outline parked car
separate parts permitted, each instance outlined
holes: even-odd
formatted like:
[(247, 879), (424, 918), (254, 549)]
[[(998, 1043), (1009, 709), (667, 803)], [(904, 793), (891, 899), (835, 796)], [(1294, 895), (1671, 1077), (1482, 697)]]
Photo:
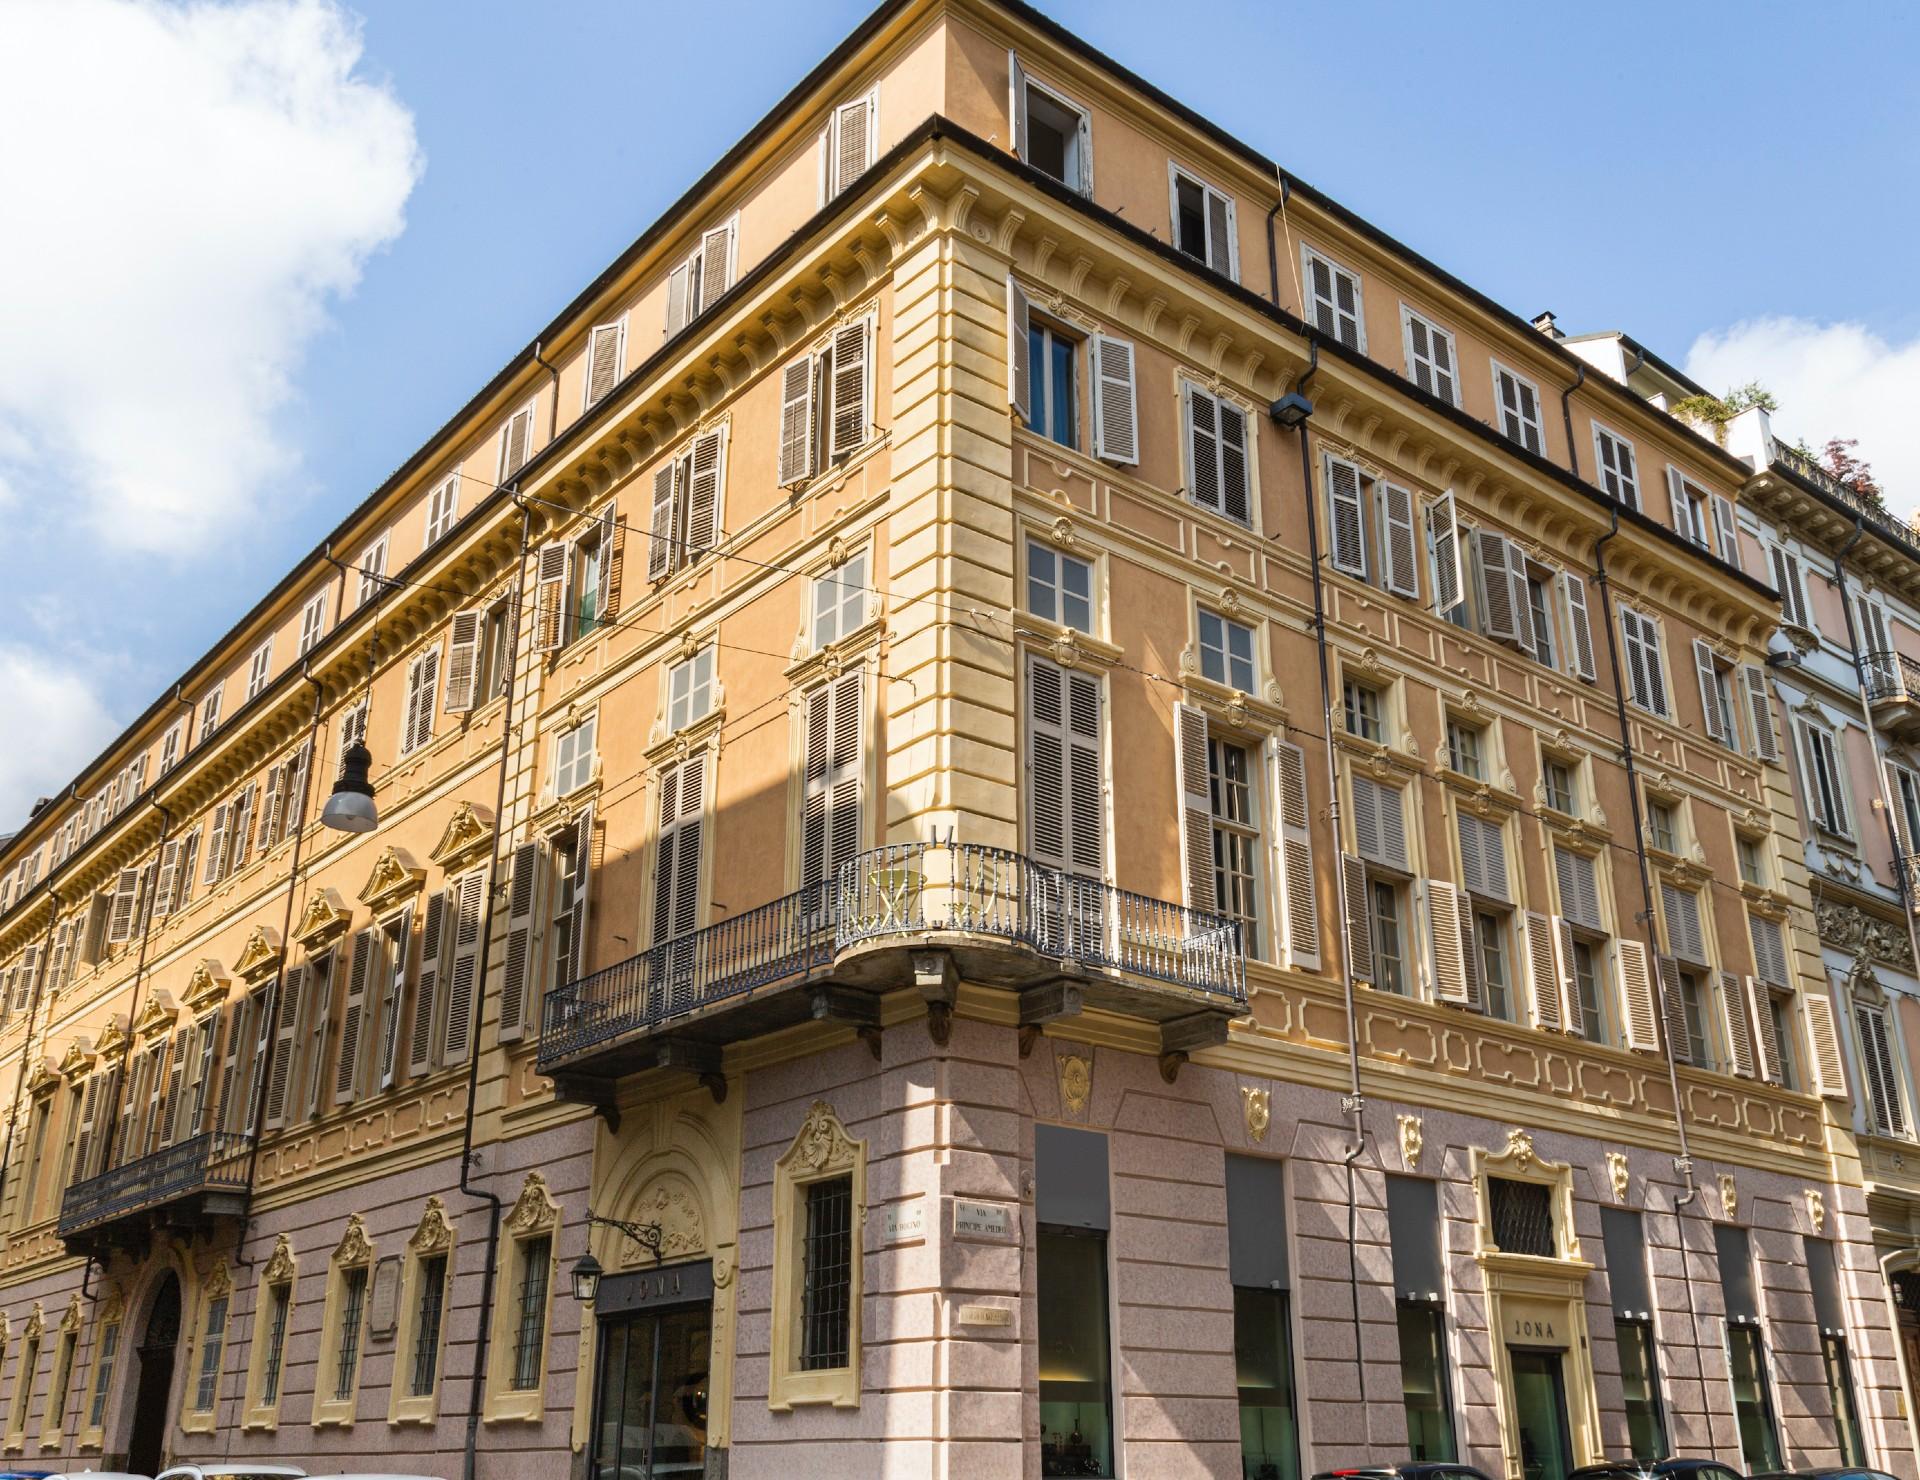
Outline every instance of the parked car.
[(1885, 1472), (1863, 1467), (1851, 1467), (1844, 1466), (1788, 1471), (1769, 1472), (1752, 1476), (1749, 1480), (1895, 1480)]
[(0, 1472), (0, 1480), (47, 1480), (54, 1472), (39, 1470), (8, 1469)]
[(440, 1480), (440, 1477), (429, 1476), (410, 1473), (388, 1472), (353, 1472), (309, 1477), (309, 1480)]
[(223, 1460), (176, 1465), (165, 1470), (155, 1480), (306, 1480), (307, 1472), (300, 1467), (243, 1461)]
[(1338, 1469), (1319, 1473), (1312, 1480), (1489, 1480), (1486, 1475), (1474, 1467), (1453, 1462), (1405, 1461)]
[(1720, 1462), (1710, 1459), (1676, 1456), (1652, 1462), (1625, 1460), (1608, 1461), (1575, 1469), (1568, 1480), (1748, 1480), (1740, 1472)]

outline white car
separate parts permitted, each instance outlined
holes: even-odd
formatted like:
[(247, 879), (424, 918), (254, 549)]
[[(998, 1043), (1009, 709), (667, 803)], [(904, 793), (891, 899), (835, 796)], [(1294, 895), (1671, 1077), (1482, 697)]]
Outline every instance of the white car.
[(211, 1461), (201, 1464), (190, 1463), (174, 1466), (162, 1472), (155, 1480), (306, 1480), (307, 1472), (299, 1467), (238, 1461)]

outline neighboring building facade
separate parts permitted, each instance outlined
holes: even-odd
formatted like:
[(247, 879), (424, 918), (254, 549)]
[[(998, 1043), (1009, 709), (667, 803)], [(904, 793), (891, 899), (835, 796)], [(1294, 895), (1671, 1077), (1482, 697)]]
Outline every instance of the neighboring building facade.
[[(1755, 467), (1650, 404), (1643, 387), (1494, 305), (1026, 9), (992, 0), (898, 0), (877, 13), (0, 854), (0, 1071), (13, 1075), (0, 1252), (0, 1452), (67, 1469), (216, 1453), (510, 1477), (921, 1473), (1294, 1476), (1371, 1457), (1456, 1457), (1516, 1480), (1623, 1453), (1712, 1453), (1744, 1470), (1859, 1460), (1917, 1477), (1888, 1285), (1898, 1163), (1846, 1072), (1862, 990), (1812, 925), (1841, 895), (1794, 788), (1804, 671), (1767, 668), (1782, 612), (1758, 539), (1797, 538)], [(372, 751), (378, 827), (342, 834), (317, 814), (353, 742)], [(1898, 890), (1862, 877), (1849, 902), (1899, 926)]]

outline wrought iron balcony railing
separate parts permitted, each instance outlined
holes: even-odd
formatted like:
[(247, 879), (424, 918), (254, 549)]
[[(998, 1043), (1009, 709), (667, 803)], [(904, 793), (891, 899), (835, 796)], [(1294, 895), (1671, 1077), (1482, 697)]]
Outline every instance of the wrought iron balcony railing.
[(1904, 654), (1886, 650), (1866, 652), (1861, 658), (1862, 673), (1867, 698), (1874, 703), (1889, 700), (1920, 701), (1920, 662)]
[(836, 964), (867, 948), (941, 938), (1021, 947), (1070, 971), (1139, 979), (1196, 992), (1206, 1007), (1240, 1009), (1247, 999), (1238, 923), (1065, 872), (1009, 851), (968, 844), (923, 842), (887, 846), (850, 859), (831, 878), (703, 930), (672, 939), (547, 994), (538, 1062), (543, 1070), (612, 1042), (669, 1025), (723, 1003), (834, 975)]
[(64, 1196), (58, 1226), (61, 1238), (83, 1235), (140, 1214), (168, 1208), (207, 1193), (244, 1195), (247, 1191), (251, 1137), (241, 1133), (212, 1131), (199, 1134), (70, 1186)]

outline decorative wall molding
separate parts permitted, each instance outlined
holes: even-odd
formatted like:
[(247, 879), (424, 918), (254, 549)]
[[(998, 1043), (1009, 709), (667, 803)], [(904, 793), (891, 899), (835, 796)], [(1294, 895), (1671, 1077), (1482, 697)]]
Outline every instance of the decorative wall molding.
[(1870, 914), (1853, 904), (1832, 900), (1820, 900), (1815, 903), (1817, 933), (1822, 944), (1860, 956), (1893, 969), (1911, 974), (1915, 968), (1911, 939), (1902, 925)]

